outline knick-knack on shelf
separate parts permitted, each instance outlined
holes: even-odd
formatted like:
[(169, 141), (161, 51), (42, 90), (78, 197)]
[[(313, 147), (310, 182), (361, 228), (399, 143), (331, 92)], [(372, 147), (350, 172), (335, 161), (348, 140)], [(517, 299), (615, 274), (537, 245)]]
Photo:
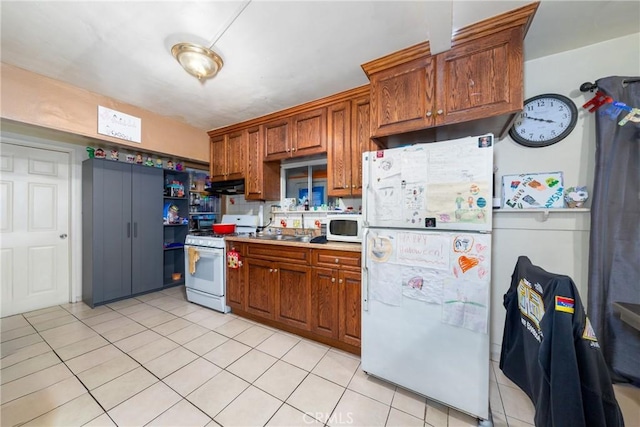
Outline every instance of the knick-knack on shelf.
[(157, 159), (155, 163), (155, 166), (158, 168), (163, 168), (163, 163), (162, 159)]
[(95, 150), (95, 158), (99, 158), (103, 159), (106, 158), (106, 154), (104, 150), (101, 148), (99, 148)]
[(147, 157), (144, 163), (145, 166), (149, 166), (153, 167), (154, 166), (154, 162), (152, 158), (151, 157)]
[(118, 151), (114, 149), (115, 150), (111, 150), (110, 155), (110, 159), (114, 161), (119, 161), (119, 155)]

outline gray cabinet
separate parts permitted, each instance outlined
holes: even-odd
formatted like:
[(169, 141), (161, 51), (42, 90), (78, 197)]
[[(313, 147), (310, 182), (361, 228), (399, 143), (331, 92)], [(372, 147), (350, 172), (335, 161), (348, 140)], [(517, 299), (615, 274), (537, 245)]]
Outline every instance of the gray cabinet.
[(163, 254), (163, 228), (161, 215), (163, 203), (163, 173), (160, 169), (99, 159), (90, 159), (83, 162), (82, 204), (83, 210), (83, 301), (91, 306), (162, 288)]

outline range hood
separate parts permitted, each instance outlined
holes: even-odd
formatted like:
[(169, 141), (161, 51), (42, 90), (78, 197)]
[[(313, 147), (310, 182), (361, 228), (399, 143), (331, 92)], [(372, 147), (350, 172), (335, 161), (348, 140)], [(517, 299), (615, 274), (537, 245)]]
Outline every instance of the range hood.
[(244, 179), (240, 179), (238, 180), (234, 180), (218, 182), (212, 182), (210, 188), (207, 188), (207, 192), (211, 194), (220, 195), (244, 195)]

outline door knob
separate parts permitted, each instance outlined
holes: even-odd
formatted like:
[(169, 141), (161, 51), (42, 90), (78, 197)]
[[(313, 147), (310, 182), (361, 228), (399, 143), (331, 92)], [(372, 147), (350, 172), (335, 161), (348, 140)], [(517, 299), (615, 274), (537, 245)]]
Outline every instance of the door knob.
[(65, 233), (61, 234), (60, 237), (59, 235), (60, 239), (65, 239), (69, 236)]

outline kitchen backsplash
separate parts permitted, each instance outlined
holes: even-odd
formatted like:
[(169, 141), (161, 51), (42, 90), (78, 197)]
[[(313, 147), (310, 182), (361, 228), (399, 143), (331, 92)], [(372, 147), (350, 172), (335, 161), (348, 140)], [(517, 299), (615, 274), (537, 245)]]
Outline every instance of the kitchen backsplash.
[[(269, 227), (277, 228), (298, 229), (313, 230), (316, 235), (327, 216), (327, 211), (314, 210), (312, 207), (309, 211), (299, 210), (288, 210), (282, 211), (280, 200), (261, 202), (245, 200), (244, 196), (228, 196), (226, 199), (226, 214), (251, 214), (260, 216), (262, 206), (262, 226), (269, 224)], [(355, 212), (361, 211), (362, 202), (360, 198), (340, 198), (335, 201), (336, 206), (345, 210), (350, 207)], [(271, 224), (268, 223), (271, 217)]]

